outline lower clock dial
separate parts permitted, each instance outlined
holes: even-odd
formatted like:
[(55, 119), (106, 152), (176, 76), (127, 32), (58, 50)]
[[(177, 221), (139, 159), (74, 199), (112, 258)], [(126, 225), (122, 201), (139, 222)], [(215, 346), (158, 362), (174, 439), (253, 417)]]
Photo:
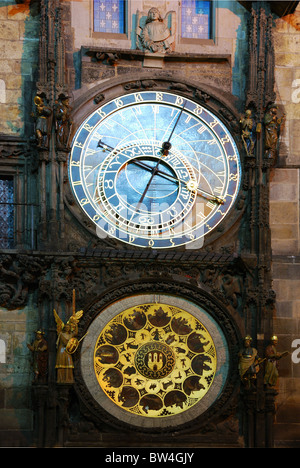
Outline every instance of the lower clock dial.
[(92, 321), (82, 342), (80, 360), (81, 375), (92, 399), (112, 417), (129, 425), (147, 429), (173, 427), (187, 423), (201, 415), (218, 399), (228, 378), (229, 365), (227, 341), (219, 325), (203, 308), (185, 299), (165, 294), (144, 294), (123, 298), (107, 306)]
[(204, 326), (197, 319), (187, 312), (179, 308), (163, 304), (154, 304), (150, 303), (131, 308), (117, 315), (104, 329), (100, 335), (95, 348), (94, 361), (95, 373), (100, 386), (107, 396), (118, 406), (136, 415), (154, 417), (166, 417), (180, 413), (190, 408), (200, 400), (209, 389), (213, 381), (216, 370), (216, 350), (212, 338)]

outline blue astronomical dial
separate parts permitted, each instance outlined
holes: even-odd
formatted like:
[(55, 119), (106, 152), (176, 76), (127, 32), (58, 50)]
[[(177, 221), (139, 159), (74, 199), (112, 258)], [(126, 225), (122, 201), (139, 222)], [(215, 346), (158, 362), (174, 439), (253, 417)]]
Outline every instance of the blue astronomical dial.
[(225, 217), (230, 210), (238, 194), (241, 176), (241, 164), (236, 144), (224, 124), (212, 112), (189, 99), (169, 92), (155, 91), (147, 91), (127, 94), (104, 104), (88, 117), (80, 126), (74, 138), (69, 163), (69, 177), (77, 202), (88, 217), (96, 224), (98, 237), (108, 236), (139, 247), (159, 249), (185, 245), (191, 248), (201, 246), (205, 235), (216, 227)]

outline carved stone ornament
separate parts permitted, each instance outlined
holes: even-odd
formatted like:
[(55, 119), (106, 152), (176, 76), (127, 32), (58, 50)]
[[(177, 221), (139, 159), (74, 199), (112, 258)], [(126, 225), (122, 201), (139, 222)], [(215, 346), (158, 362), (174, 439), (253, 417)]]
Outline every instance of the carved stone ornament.
[(149, 10), (147, 14), (143, 12), (137, 11), (137, 18), (136, 41), (137, 48), (143, 50), (153, 53), (165, 53), (174, 50), (174, 46), (176, 25), (175, 12), (171, 11), (166, 13), (165, 17), (163, 19), (160, 12), (157, 8), (154, 7)]

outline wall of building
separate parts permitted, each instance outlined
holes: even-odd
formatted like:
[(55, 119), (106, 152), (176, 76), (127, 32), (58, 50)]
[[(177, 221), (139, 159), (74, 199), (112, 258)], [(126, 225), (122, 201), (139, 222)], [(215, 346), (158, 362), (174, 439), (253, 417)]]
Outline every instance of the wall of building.
[[(73, 38), (73, 50), (75, 62), (82, 47), (94, 47), (122, 49), (136, 49), (137, 33), (136, 21), (137, 13), (141, 12), (146, 15), (151, 7), (156, 6), (164, 18), (169, 12), (174, 12), (174, 23), (176, 47), (174, 53), (179, 54), (210, 54), (216, 56), (228, 56), (228, 62), (224, 60), (224, 66), (220, 68), (220, 64), (211, 66), (203, 61), (197, 66), (187, 61), (183, 69), (182, 64), (175, 61), (163, 65), (163, 69), (185, 74), (187, 79), (215, 86), (225, 92), (232, 92), (237, 98), (236, 103), (237, 107), (243, 99), (245, 91), (245, 72), (247, 68), (247, 39), (246, 35), (248, 11), (236, 1), (226, 1), (216, 2), (217, 6), (214, 11), (214, 40), (181, 40), (180, 11), (180, 2), (174, 0), (166, 1), (130, 0), (129, 5), (129, 14), (128, 35), (123, 38), (115, 37), (109, 38), (93, 34), (92, 17), (92, 0), (85, 0), (81, 2), (75, 1), (70, 2), (71, 25)], [(83, 69), (79, 71), (74, 63), (75, 76), (81, 73), (81, 88), (78, 92), (82, 93), (84, 86), (89, 87), (94, 86), (103, 80), (121, 75), (124, 71), (121, 62), (119, 67), (115, 65), (104, 75), (99, 73), (99, 66), (95, 64), (84, 64)], [(152, 65), (141, 64), (145, 72), (155, 67), (160, 68), (158, 64)], [(136, 62), (131, 67), (135, 73)], [(78, 94), (75, 89), (73, 93), (75, 98)], [(88, 58), (83, 58), (85, 62), (90, 62)]]
[[(31, 444), (31, 440), (33, 427), (33, 416), (31, 398), (31, 383), (33, 378), (30, 353), (26, 344), (28, 340), (31, 344), (34, 339), (37, 320), (37, 315), (35, 311), (35, 307), (33, 304), (18, 310), (8, 310), (4, 308), (0, 308), (0, 339), (2, 347), (0, 366), (0, 422), (1, 446), (8, 444), (24, 445)], [(1, 431), (6, 431), (4, 435)]]
[(0, 132), (6, 135), (23, 136), (27, 127), (31, 125), (32, 120), (30, 116), (32, 105), (31, 99), (32, 95), (32, 90), (37, 77), (38, 45), (39, 29), (39, 18), (36, 6), (30, 6), (30, 2), (26, 2), (18, 5), (13, 1), (8, 0), (0, 3), (0, 113), (1, 117), (0, 124)]
[(272, 236), (273, 270), (274, 288), (277, 298), (276, 315), (274, 319), (274, 331), (279, 338), (278, 351), (289, 350), (291, 354), (280, 361), (280, 377), (278, 385), (277, 410), (275, 431), (275, 438), (283, 444), (287, 441), (295, 441), (300, 439), (300, 316), (300, 282), (299, 189), (300, 149), (300, 10), (299, 4), (294, 14), (275, 20), (274, 40), (276, 64), (275, 73), (277, 100), (279, 107), (279, 114), (285, 113), (286, 119), (281, 138), (278, 166), (272, 171), (270, 189), (270, 221)]
[[(36, 6), (31, 6), (29, 1), (19, 4), (12, 0), (0, 1), (0, 136), (14, 144), (31, 135), (32, 124), (31, 111), (37, 76), (38, 54), (39, 16)], [(1, 446), (15, 441), (17, 446), (30, 444), (31, 433), (33, 426), (33, 415), (31, 407), (31, 389), (32, 374), (30, 353), (25, 343), (33, 341), (37, 320), (35, 306), (31, 304), (14, 310), (9, 310), (4, 307), (0, 307), (0, 346), (1, 350), (0, 367), (0, 423), (1, 439)], [(1, 174), (15, 174), (11, 155), (5, 150), (1, 155)], [(1, 304), (5, 303), (7, 291), (2, 284), (1, 293)], [(5, 262), (1, 262), (1, 270), (4, 274), (6, 267)], [(16, 187), (16, 191), (20, 196), (22, 191), (21, 187)], [(17, 295), (17, 284), (15, 292)]]
[[(270, 190), (270, 221), (272, 232), (273, 270), (273, 285), (277, 296), (276, 315), (274, 319), (274, 331), (279, 337), (278, 350), (287, 350), (292, 353), (280, 362), (280, 377), (278, 389), (275, 435), (278, 445), (300, 439), (300, 352), (296, 352), (300, 345), (300, 242), (299, 229), (300, 109), (300, 10), (299, 6), (294, 14), (280, 19), (274, 19), (274, 41), (276, 61), (275, 74), (278, 109), (287, 115), (281, 141), (278, 165), (272, 172)], [(33, 122), (30, 114), (33, 109), (34, 86), (37, 79), (39, 18), (34, 2), (25, 1), (21, 5), (9, 0), (0, 2), (0, 135), (25, 138), (32, 136)], [(29, 301), (27, 307), (13, 310), (0, 309), (0, 384), (0, 429), (12, 433), (25, 434), (32, 429), (33, 418), (30, 406), (30, 386), (32, 375), (30, 364), (30, 353), (25, 343), (32, 341), (37, 320), (37, 312)], [(235, 1), (222, 1), (216, 15), (216, 31), (217, 41), (213, 44), (201, 44), (201, 53), (210, 53), (230, 56), (221, 69), (207, 64), (200, 64), (195, 76), (194, 69), (186, 67), (186, 80), (191, 79), (220, 88), (236, 97), (235, 104), (241, 113), (246, 81), (247, 59), (247, 11)], [(68, 37), (66, 48), (69, 78), (72, 93), (74, 97), (105, 80), (123, 74), (122, 65), (110, 67), (110, 75), (102, 76), (100, 65), (91, 63), (90, 59), (83, 58), (83, 73), (80, 77), (78, 63), (81, 46), (94, 47), (131, 47), (135, 37), (127, 37), (123, 41), (99, 39), (93, 37), (91, 30), (91, 0), (71, 1), (64, 0), (66, 5), (64, 22)], [(167, 1), (131, 0), (131, 20), (138, 9), (146, 11), (156, 3), (164, 13), (171, 10), (178, 12), (179, 1)], [(199, 53), (198, 45), (180, 43), (176, 51), (180, 53)], [(180, 70), (181, 64), (174, 63), (172, 71)], [(177, 26), (177, 39), (180, 30)]]

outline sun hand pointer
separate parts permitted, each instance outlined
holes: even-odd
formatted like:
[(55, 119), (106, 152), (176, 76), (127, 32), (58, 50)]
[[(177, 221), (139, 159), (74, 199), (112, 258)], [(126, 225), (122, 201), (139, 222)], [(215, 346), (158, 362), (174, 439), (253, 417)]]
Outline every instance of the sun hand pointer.
[(175, 181), (173, 182), (181, 183), (186, 185), (188, 190), (192, 191), (196, 191), (199, 196), (208, 200), (216, 203), (220, 205), (225, 203), (225, 200), (221, 198), (217, 197), (211, 193), (205, 191), (200, 188), (195, 181), (191, 180), (188, 181), (182, 180), (177, 177), (172, 176), (172, 175), (158, 169), (156, 172), (156, 174), (161, 176), (170, 181)]
[(110, 151), (110, 152), (115, 150), (115, 148), (114, 148), (109, 145), (102, 142), (101, 139), (98, 141), (97, 148), (103, 148), (103, 151), (107, 150)]

